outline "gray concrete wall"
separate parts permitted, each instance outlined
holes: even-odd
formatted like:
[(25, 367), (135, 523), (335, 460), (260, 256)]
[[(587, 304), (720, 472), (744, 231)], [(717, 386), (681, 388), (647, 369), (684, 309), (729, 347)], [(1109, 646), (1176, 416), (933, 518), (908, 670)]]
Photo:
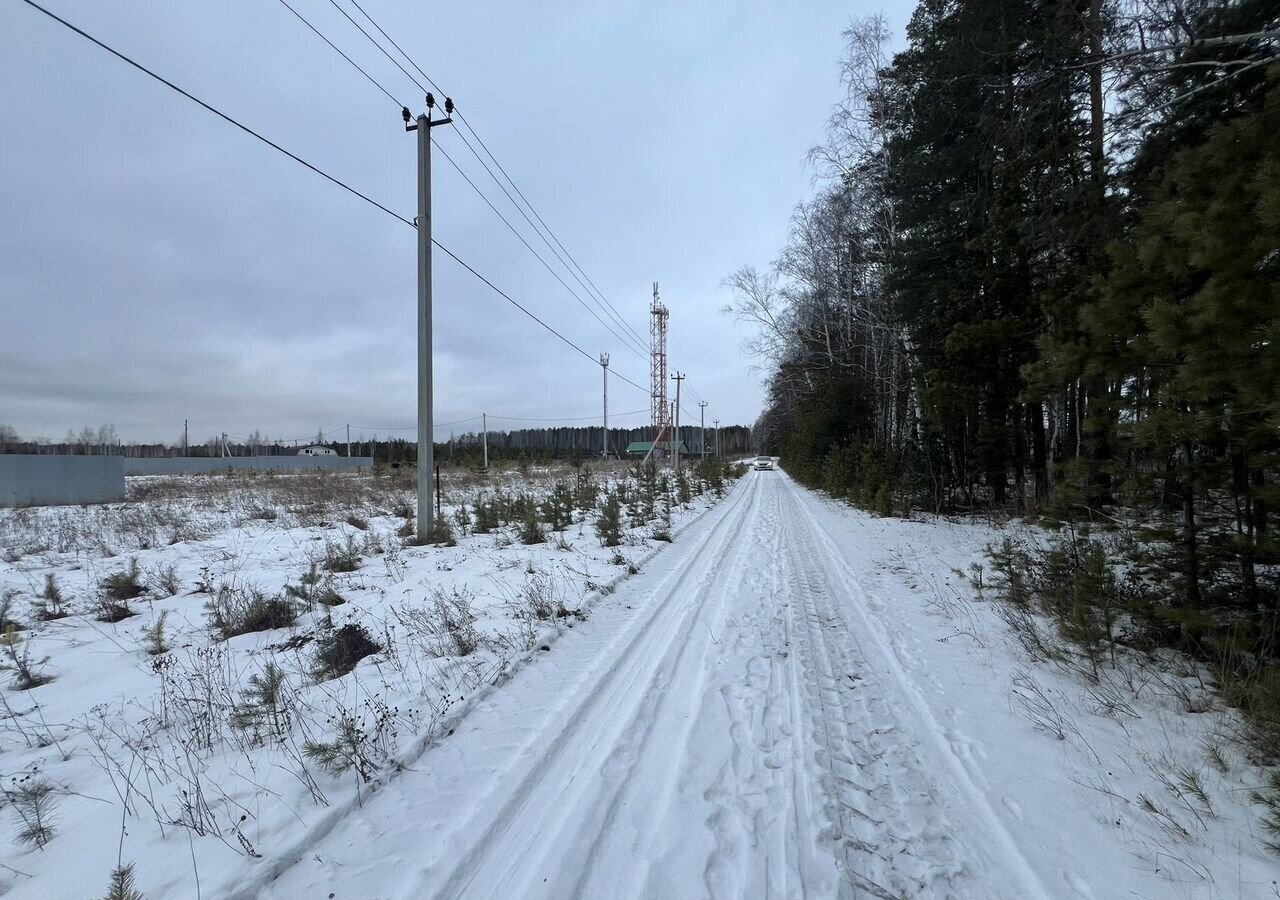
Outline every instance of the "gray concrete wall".
[(91, 456), (0, 454), (0, 507), (47, 505), (63, 505), (120, 501), (125, 498), (124, 459), (113, 456)]
[(221, 473), (231, 471), (347, 471), (372, 469), (373, 458), (328, 456), (260, 456), (254, 457), (202, 458), (194, 457), (156, 458), (123, 458), (124, 475), (175, 475)]

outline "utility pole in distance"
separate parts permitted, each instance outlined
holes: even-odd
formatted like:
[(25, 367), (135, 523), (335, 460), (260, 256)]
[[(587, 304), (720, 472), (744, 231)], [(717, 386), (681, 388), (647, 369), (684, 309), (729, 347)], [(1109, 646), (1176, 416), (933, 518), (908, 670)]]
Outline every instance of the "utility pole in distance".
[(487, 472), (488, 466), (487, 437), (487, 413), (482, 413), (483, 452), (483, 457), (484, 467)]
[(714, 418), (713, 422), (714, 430), (713, 434), (714, 446), (714, 454), (718, 459), (720, 455), (719, 435), (718, 428), (719, 420)]
[(607, 376), (610, 357), (608, 353), (602, 353), (599, 358), (603, 376), (603, 430), (602, 453), (602, 461), (607, 461), (608, 457), (608, 441), (607, 388)]
[(430, 117), (435, 104), (435, 97), (429, 92), (426, 96), (427, 112), (414, 118), (406, 106), (401, 110), (406, 132), (417, 131), (419, 204), (416, 225), (418, 233), (418, 444), (417, 498), (418, 510), (417, 536), (419, 543), (426, 543), (433, 527), (433, 490), (432, 477), (434, 464), (433, 439), (432, 328), (431, 145), (430, 128), (450, 124), (453, 105), (451, 98), (445, 100), (446, 119), (432, 121)]
[(676, 383), (676, 396), (675, 400), (673, 445), (674, 459), (674, 470), (678, 475), (680, 467), (680, 419), (679, 421), (681, 385), (686, 376), (682, 373), (676, 372), (671, 377)]
[(347, 457), (351, 458), (352, 453), (351, 448), (350, 425), (348, 424), (346, 425), (347, 451)]
[(700, 410), (700, 460), (705, 460), (706, 455), (705, 450), (705, 409), (709, 403), (704, 400), (699, 402)]

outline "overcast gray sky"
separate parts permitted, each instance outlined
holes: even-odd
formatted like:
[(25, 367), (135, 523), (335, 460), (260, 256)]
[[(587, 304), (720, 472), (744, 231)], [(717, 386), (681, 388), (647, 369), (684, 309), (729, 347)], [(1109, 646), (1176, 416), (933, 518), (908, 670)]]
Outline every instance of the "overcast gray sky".
[[(221, 432), (300, 438), (348, 424), (411, 437), (415, 403), (415, 237), (411, 229), (333, 186), (15, 0), (0, 5), (0, 230), (0, 419), (28, 438), (112, 422), (125, 440), (176, 440), (188, 418), (193, 442)], [(670, 316), (670, 365), (688, 374), (685, 408), (704, 398), (721, 423), (751, 423), (760, 410), (761, 387), (739, 347), (742, 334), (719, 310), (728, 299), (720, 281), (742, 263), (766, 264), (782, 244), (791, 207), (813, 189), (804, 157), (839, 94), (840, 34), (851, 18), (883, 8), (858, 2), (418, 2), (362, 0), (361, 4), (459, 104), (469, 121), (606, 297), (646, 339), (650, 284), (659, 281)], [(274, 0), (42, 0), (50, 9), (410, 219), (416, 214), (415, 140), (402, 129), (398, 108)], [(600, 412), (600, 368), (574, 353), (439, 252), (435, 257), (436, 421), (446, 423), (489, 412), (495, 428), (527, 425), (495, 417), (571, 420)], [(591, 319), (437, 153), (434, 183), (434, 236), (590, 354), (610, 351), (615, 371), (647, 386), (647, 363)], [(422, 94), (325, 0), (289, 2), (415, 112)], [(435, 137), (518, 226), (525, 226), (454, 133), (439, 128)], [(647, 422), (648, 394), (613, 380), (610, 419), (620, 425)], [(909, 9), (884, 8), (899, 29)]]

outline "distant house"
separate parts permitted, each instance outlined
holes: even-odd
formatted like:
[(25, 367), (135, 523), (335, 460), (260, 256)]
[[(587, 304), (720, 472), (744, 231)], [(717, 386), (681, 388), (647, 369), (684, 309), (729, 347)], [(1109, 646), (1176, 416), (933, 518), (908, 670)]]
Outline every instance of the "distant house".
[(335, 450), (331, 448), (319, 445), (313, 445), (301, 448), (297, 451), (297, 455), (302, 456), (336, 456), (337, 454)]

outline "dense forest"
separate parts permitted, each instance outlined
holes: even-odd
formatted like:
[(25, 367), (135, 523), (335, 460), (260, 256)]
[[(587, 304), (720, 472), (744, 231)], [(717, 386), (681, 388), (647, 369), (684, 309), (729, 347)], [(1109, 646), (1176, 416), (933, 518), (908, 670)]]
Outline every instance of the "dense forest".
[[(115, 455), (147, 458), (178, 456), (208, 457), (223, 455), (224, 449), (220, 435), (183, 448), (182, 443), (142, 443), (121, 441), (113, 425), (107, 424), (95, 429), (86, 426), (78, 435), (70, 432), (62, 442), (22, 439), (12, 427), (0, 424), (0, 453)], [(490, 461), (591, 458), (601, 456), (603, 428), (558, 426), (487, 432), (488, 454)], [(256, 432), (246, 437), (227, 437), (224, 454), (237, 457), (283, 455), (295, 452), (297, 446), (316, 444), (331, 448), (340, 456), (348, 453), (346, 440), (333, 440), (322, 433), (310, 442), (279, 442)], [(417, 463), (416, 441), (402, 438), (376, 438), (352, 441), (350, 451), (353, 456), (373, 456), (377, 461), (391, 463)], [(473, 430), (435, 444), (435, 459), (441, 464), (478, 465), (482, 462), (484, 435)], [(705, 453), (731, 457), (749, 454), (753, 448), (751, 428), (728, 424), (717, 429), (709, 426), (705, 429)], [(651, 440), (651, 427), (609, 429), (610, 455), (622, 458), (629, 443)], [(704, 449), (704, 433), (700, 426), (681, 426), (680, 433), (686, 449), (694, 456)]]
[[(901, 50), (881, 18), (855, 21), (846, 33), (842, 97), (811, 156), (819, 190), (795, 210), (786, 246), (769, 269), (745, 267), (730, 277), (736, 316), (754, 324), (751, 346), (770, 376), (767, 404), (755, 434), (797, 479), (883, 513), (1005, 510), (1100, 534), (1102, 526), (1125, 530), (1129, 542), (1105, 542), (1106, 558), (1127, 582), (1102, 585), (1151, 636), (1227, 661), (1220, 668), (1257, 674), (1259, 660), (1277, 658), (1280, 466), (1280, 4), (1267, 0), (923, 0), (914, 11)], [(1280, 667), (1254, 686), (1280, 714)], [(1086, 557), (1077, 544), (1067, 550), (1067, 576), (1076, 577)], [(1066, 614), (1086, 617), (1077, 595)]]

